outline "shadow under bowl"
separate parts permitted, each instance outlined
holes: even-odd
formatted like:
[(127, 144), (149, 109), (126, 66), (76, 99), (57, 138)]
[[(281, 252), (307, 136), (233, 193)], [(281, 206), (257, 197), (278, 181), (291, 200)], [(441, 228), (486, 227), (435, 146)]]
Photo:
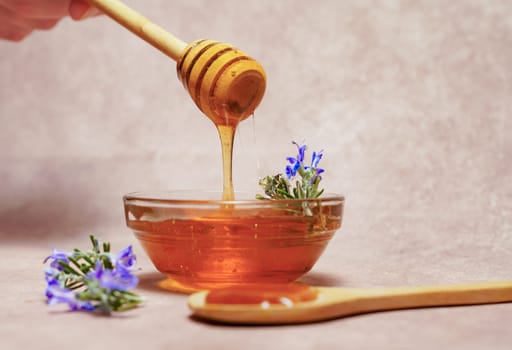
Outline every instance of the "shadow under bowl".
[[(326, 194), (317, 199), (268, 200), (242, 199), (222, 202), (220, 193), (203, 191), (173, 191), (153, 193), (129, 193), (123, 199), (127, 226), (132, 230), (157, 269), (168, 276), (184, 289), (192, 290), (221, 288), (237, 285), (276, 283), (286, 283), (294, 281), (312, 268), (337, 230), (341, 227), (344, 204), (344, 197), (336, 194)], [(237, 193), (235, 198), (244, 198), (242, 193)]]

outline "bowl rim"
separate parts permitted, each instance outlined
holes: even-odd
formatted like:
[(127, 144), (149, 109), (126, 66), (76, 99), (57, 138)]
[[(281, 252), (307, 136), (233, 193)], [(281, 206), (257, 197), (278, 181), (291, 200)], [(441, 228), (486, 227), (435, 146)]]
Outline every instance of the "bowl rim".
[[(223, 193), (221, 191), (196, 189), (191, 190), (187, 189), (182, 189), (178, 190), (152, 191), (143, 191), (129, 192), (122, 197), (125, 204), (134, 202), (139, 203), (167, 205), (216, 205), (220, 204), (224, 205), (228, 204), (235, 205), (258, 205), (266, 206), (271, 204), (280, 205), (303, 203), (316, 203), (320, 202), (325, 205), (330, 202), (345, 204), (345, 196), (340, 194), (332, 193), (324, 193), (318, 198), (296, 199), (275, 199), (269, 200), (255, 199), (237, 199), (233, 200), (211, 199), (170, 198), (172, 194), (202, 193), (213, 194), (218, 194), (219, 199)], [(235, 195), (243, 193), (251, 193), (248, 191), (235, 191)]]

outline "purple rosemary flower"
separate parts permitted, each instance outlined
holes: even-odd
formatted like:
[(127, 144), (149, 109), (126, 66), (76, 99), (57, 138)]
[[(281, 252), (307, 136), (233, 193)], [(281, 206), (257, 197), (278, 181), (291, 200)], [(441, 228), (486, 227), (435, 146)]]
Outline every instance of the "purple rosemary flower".
[[(323, 193), (323, 189), (319, 190), (318, 186), (323, 177), (319, 176), (326, 170), (318, 167), (319, 163), (323, 156), (323, 151), (318, 152), (314, 151), (312, 154), (310, 165), (304, 165), (305, 154), (307, 146), (294, 141), (292, 142), (297, 148), (297, 155), (293, 157), (286, 157), (287, 163), (285, 170), (286, 178), (280, 174), (273, 176), (275, 177), (268, 176), (260, 180), (259, 184), (262, 186), (265, 192), (265, 196), (257, 195), (256, 198), (263, 199), (270, 199), (317, 198)], [(296, 180), (294, 178), (300, 175), (300, 179)], [(294, 180), (293, 186), (289, 181)]]
[(137, 286), (138, 282), (138, 278), (130, 273), (130, 272), (123, 267), (120, 269), (111, 270), (109, 269), (105, 269), (101, 262), (97, 262), (95, 269), (87, 274), (87, 279), (92, 279), (97, 281), (100, 287), (104, 288), (109, 291), (117, 290), (120, 291), (126, 291), (133, 288)]
[(315, 150), (312, 155), (311, 167), (316, 168), (317, 168), (320, 160), (322, 159), (323, 155), (322, 151), (318, 152), (318, 154)]
[(46, 282), (56, 281), (61, 270), (56, 269), (58, 268), (49, 267), (45, 269), (45, 278)]
[(288, 179), (290, 179), (295, 176), (296, 176), (297, 172), (300, 168), (301, 164), (299, 162), (294, 160), (293, 164), (290, 159), (294, 159), (292, 158), (288, 158), (291, 164), (293, 165), (287, 165), (285, 169), (285, 173)]
[(312, 155), (311, 164), (310, 166), (306, 166), (303, 168), (307, 171), (311, 171), (314, 172), (314, 176), (311, 179), (311, 183), (315, 182), (317, 178), (321, 179), (320, 174), (324, 172), (325, 170), (321, 168), (318, 168), (318, 165), (323, 156), (323, 151), (318, 152), (318, 153), (314, 151)]
[(63, 269), (62, 263), (66, 264), (69, 263), (69, 258), (71, 254), (65, 251), (56, 249), (54, 248), (51, 255), (50, 255), (44, 259), (43, 263), (45, 263), (49, 260), (52, 259), (50, 266), (55, 269), (62, 271)]
[(49, 281), (46, 289), (46, 293), (47, 301), (49, 305), (54, 305), (60, 303), (64, 303), (68, 305), (70, 309), (74, 311), (78, 310), (89, 311), (93, 311), (95, 308), (91, 302), (79, 300), (75, 292), (67, 288), (62, 287), (56, 279)]
[(306, 144), (302, 145), (298, 144), (297, 142), (293, 141), (292, 143), (297, 146), (298, 153), (296, 157), (288, 157), (286, 158), (289, 163), (289, 165), (287, 165), (285, 169), (285, 173), (288, 179), (290, 179), (296, 175), (298, 171), (301, 167), (304, 167), (303, 163), (304, 161), (305, 152), (307, 148)]
[(118, 269), (130, 270), (135, 264), (136, 262), (136, 257), (132, 250), (132, 246), (131, 245), (119, 252), (114, 258), (114, 266)]
[(299, 145), (297, 142), (293, 141), (291, 142), (296, 145), (298, 149), (298, 154), (297, 159), (301, 164), (304, 160), (305, 152), (307, 148), (308, 147), (304, 144), (305, 145)]
[(105, 312), (125, 310), (136, 306), (142, 302), (142, 298), (128, 290), (135, 288), (138, 283), (138, 278), (130, 273), (136, 261), (136, 257), (131, 246), (127, 247), (114, 256), (110, 252), (110, 243), (100, 244), (96, 237), (90, 236), (93, 249), (85, 252), (75, 248), (72, 253), (54, 249), (51, 255), (44, 259), (45, 263), (51, 259), (51, 265), (45, 269), (45, 279), (47, 283), (46, 296), (49, 305), (63, 303), (68, 305), (71, 310), (78, 310), (91, 311), (95, 310)]

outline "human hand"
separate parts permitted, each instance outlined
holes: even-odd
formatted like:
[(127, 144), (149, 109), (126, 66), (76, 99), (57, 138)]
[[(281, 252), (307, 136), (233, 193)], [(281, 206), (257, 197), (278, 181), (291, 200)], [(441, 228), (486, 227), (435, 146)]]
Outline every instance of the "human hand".
[(96, 8), (92, 7), (84, 0), (0, 0), (0, 39), (4, 39), (14, 41), (21, 41), (34, 30), (47, 30), (52, 28), (58, 23), (60, 19), (68, 15), (75, 20), (79, 20), (96, 15), (100, 13)]

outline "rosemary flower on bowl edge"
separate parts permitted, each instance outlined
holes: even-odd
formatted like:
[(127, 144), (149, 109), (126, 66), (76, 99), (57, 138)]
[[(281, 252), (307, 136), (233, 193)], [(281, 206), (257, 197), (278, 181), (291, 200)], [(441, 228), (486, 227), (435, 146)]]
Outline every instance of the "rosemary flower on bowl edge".
[(301, 145), (294, 141), (292, 142), (297, 148), (297, 155), (294, 157), (286, 157), (288, 163), (285, 168), (285, 173), (272, 176), (267, 176), (259, 180), (259, 185), (263, 188), (265, 195), (256, 194), (256, 199), (302, 199), (317, 198), (323, 193), (324, 189), (319, 189), (319, 185), (322, 179), (321, 175), (325, 170), (318, 167), (318, 165), (323, 156), (323, 151), (313, 151), (310, 164), (308, 165), (305, 164), (305, 155), (307, 148), (306, 144)]

